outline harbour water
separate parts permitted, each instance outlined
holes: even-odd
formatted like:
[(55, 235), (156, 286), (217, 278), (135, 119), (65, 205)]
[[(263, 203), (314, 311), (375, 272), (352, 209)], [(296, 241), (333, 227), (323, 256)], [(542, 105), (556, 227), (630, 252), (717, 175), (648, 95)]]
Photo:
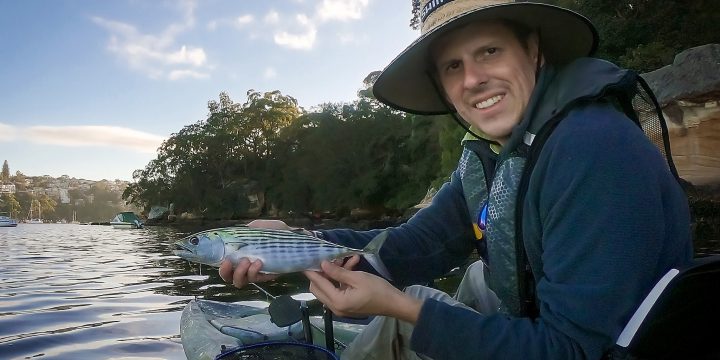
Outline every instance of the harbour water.
[[(65, 224), (20, 224), (14, 228), (0, 228), (0, 359), (185, 359), (179, 335), (180, 317), (185, 304), (195, 297), (224, 301), (269, 300), (259, 290), (251, 288), (241, 290), (225, 284), (214, 269), (192, 265), (171, 254), (171, 243), (185, 235), (171, 228), (155, 227), (132, 230), (114, 229), (108, 226)], [(272, 294), (278, 295), (298, 291), (305, 283), (301, 275), (287, 275), (263, 287)]]

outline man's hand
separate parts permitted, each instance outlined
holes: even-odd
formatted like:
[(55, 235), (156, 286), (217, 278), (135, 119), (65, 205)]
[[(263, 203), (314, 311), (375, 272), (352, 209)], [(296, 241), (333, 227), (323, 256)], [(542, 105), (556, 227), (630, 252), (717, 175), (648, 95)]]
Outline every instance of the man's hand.
[[(275, 279), (279, 276), (275, 274), (265, 274), (259, 272), (262, 268), (262, 263), (259, 259), (253, 262), (246, 258), (242, 258), (234, 269), (232, 263), (226, 260), (222, 262), (219, 268), (219, 275), (225, 282), (232, 283), (236, 288), (241, 288), (252, 282), (261, 282), (270, 281)], [(293, 230), (287, 224), (279, 220), (254, 220), (247, 224), (248, 227), (284, 230)]]
[(273, 280), (277, 278), (278, 274), (264, 274), (259, 272), (262, 267), (262, 263), (259, 259), (253, 262), (246, 258), (242, 258), (234, 270), (232, 263), (226, 260), (222, 262), (219, 268), (219, 275), (226, 283), (232, 283), (236, 288), (241, 288), (252, 282), (263, 282)]
[(304, 271), (306, 277), (311, 281), (310, 290), (318, 299), (337, 315), (351, 317), (359, 317), (369, 315), (382, 315), (394, 317), (413, 324), (417, 321), (422, 305), (421, 301), (407, 295), (390, 284), (383, 278), (364, 272), (349, 270), (359, 262), (359, 257), (355, 255), (342, 267), (326, 261), (321, 264), (323, 273), (312, 271)]

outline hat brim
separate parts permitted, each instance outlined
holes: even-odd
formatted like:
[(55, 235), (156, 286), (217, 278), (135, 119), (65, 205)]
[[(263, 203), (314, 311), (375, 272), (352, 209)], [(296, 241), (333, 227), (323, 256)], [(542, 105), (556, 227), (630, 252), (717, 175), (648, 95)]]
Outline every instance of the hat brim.
[(461, 14), (451, 19), (444, 24), (421, 36), (409, 46), (384, 69), (374, 84), (373, 93), (378, 100), (396, 109), (412, 113), (428, 115), (449, 113), (450, 111), (433, 84), (430, 75), (428, 51), (432, 41), (448, 31), (476, 21), (505, 19), (527, 25), (533, 29), (539, 29), (544, 58), (553, 64), (563, 64), (577, 58), (592, 55), (597, 48), (599, 39), (596, 29), (587, 18), (570, 10), (547, 4), (518, 2), (489, 6)]

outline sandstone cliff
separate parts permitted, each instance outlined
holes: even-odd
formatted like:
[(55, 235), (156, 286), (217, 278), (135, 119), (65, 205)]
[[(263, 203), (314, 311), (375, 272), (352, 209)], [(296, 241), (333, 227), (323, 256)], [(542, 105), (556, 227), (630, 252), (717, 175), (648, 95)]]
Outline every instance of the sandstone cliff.
[(695, 185), (716, 185), (720, 183), (720, 44), (709, 44), (684, 50), (676, 56), (672, 64), (642, 75), (656, 94), (668, 122), (671, 150), (675, 164), (681, 177)]

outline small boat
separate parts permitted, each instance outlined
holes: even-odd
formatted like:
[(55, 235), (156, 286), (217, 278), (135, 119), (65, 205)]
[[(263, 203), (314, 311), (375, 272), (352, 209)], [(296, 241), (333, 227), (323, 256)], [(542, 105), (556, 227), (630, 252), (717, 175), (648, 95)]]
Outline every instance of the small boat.
[(143, 227), (143, 224), (139, 217), (132, 211), (126, 212), (120, 212), (110, 221), (110, 225), (114, 228), (119, 229), (138, 229)]
[(4, 215), (0, 215), (0, 227), (16, 227), (17, 225), (17, 221), (9, 217)]
[[(330, 334), (334, 340), (328, 341), (325, 324), (329, 324), (328, 318), (323, 316), (307, 316), (286, 326), (279, 326), (274, 323), (272, 313), (273, 303), (258, 301), (249, 301), (229, 303), (208, 300), (196, 299), (190, 301), (185, 307), (181, 317), (180, 330), (181, 340), (186, 357), (190, 360), (227, 359), (236, 357), (232, 354), (259, 346), (299, 347), (304, 346), (304, 353), (310, 348), (335, 356), (343, 350), (365, 326), (365, 324), (339, 321), (332, 321), (332, 330)], [(304, 330), (306, 323), (311, 330), (309, 334)], [(326, 342), (331, 342), (331, 347), (326, 346)], [(267, 352), (268, 348), (261, 351)]]

